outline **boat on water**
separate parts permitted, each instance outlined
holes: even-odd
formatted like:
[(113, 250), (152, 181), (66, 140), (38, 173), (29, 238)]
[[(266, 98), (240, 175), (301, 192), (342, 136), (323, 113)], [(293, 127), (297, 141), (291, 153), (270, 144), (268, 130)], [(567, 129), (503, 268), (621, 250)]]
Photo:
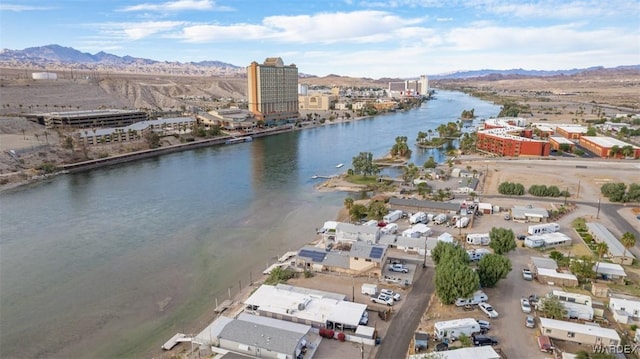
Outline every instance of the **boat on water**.
[(345, 165), (341, 163), (337, 165), (336, 164), (336, 168), (340, 168), (344, 166)]
[(237, 143), (250, 142), (253, 140), (251, 136), (245, 136), (241, 137), (237, 137), (229, 139), (225, 141), (225, 144), (233, 144)]

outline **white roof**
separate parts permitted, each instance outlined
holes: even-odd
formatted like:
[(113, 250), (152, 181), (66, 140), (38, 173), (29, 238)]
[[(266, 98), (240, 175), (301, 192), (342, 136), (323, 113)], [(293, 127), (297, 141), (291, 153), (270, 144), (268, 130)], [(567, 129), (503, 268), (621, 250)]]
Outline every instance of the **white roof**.
[(527, 237), (531, 239), (531, 240), (535, 240), (540, 239), (544, 241), (546, 245), (552, 245), (557, 243), (570, 242), (573, 240), (568, 236), (562, 233), (558, 232), (554, 232), (552, 233), (545, 233), (537, 235), (531, 235)]
[(467, 233), (467, 238), (489, 238), (489, 233), (469, 233), (468, 235)]
[(631, 144), (626, 142), (621, 141), (611, 137), (595, 136), (581, 136), (581, 138), (588, 142), (590, 142), (605, 148), (610, 148), (616, 145), (620, 147), (631, 146), (635, 149), (639, 149), (640, 147)]
[(575, 144), (572, 141), (562, 136), (549, 136), (549, 139), (554, 141), (560, 144)]
[(308, 320), (318, 323), (324, 323), (327, 321), (332, 321), (348, 325), (357, 326), (363, 313), (367, 307), (365, 304), (350, 302), (320, 295), (316, 293), (310, 294), (299, 291), (289, 290), (268, 285), (261, 285), (245, 302), (246, 305), (258, 306), (260, 310), (283, 315), (289, 315), (304, 320)]
[(416, 232), (424, 233), (428, 233), (431, 232), (431, 228), (427, 226), (428, 225), (422, 223), (418, 223), (411, 227), (412, 230)]
[(562, 273), (558, 272), (554, 269), (542, 268), (538, 268), (538, 275), (542, 275), (544, 276), (557, 278), (575, 280), (577, 281), (577, 277), (575, 275), (568, 273)]
[(555, 127), (569, 133), (587, 133), (588, 129), (589, 128), (584, 126), (578, 125), (562, 125)]
[(547, 318), (539, 317), (541, 327), (545, 329), (555, 329), (577, 333), (587, 335), (620, 341), (620, 337), (616, 331), (612, 329), (589, 325), (582, 324)]
[(614, 276), (627, 277), (626, 273), (621, 265), (612, 263), (602, 262), (596, 262), (592, 268), (595, 272), (597, 266), (597, 272), (601, 274), (616, 275)]
[(328, 230), (333, 230), (335, 231), (339, 222), (333, 221), (326, 221), (323, 226), (323, 229)]
[(608, 248), (609, 253), (614, 257), (623, 257), (625, 256), (635, 258), (635, 257), (630, 251), (626, 251), (624, 247), (620, 242), (606, 227), (599, 223), (590, 222), (586, 224), (589, 231), (596, 237), (596, 241), (606, 243)]
[(466, 326), (478, 325), (477, 321), (475, 319), (471, 318), (464, 318), (460, 319), (457, 319), (445, 321), (441, 321), (434, 323), (434, 327), (437, 329), (438, 328), (448, 328)]
[(454, 238), (450, 233), (446, 232), (445, 232), (436, 238), (438, 239), (436, 240), (446, 242), (450, 243), (452, 243), (454, 242)]
[(547, 209), (534, 207), (530, 208), (521, 206), (514, 206), (512, 209), (512, 213), (513, 217), (518, 218), (527, 217), (531, 217), (548, 218), (548, 213)]
[[(469, 347), (446, 351), (438, 352), (437, 358), (446, 359), (501, 359), (500, 355), (495, 351), (493, 347), (489, 346), (480, 346), (478, 347)], [(417, 359), (430, 358), (429, 354), (415, 354), (408, 357), (410, 359)]]
[(380, 229), (376, 226), (357, 225), (349, 223), (341, 223), (337, 223), (336, 230), (348, 233), (358, 233), (373, 234), (377, 233)]

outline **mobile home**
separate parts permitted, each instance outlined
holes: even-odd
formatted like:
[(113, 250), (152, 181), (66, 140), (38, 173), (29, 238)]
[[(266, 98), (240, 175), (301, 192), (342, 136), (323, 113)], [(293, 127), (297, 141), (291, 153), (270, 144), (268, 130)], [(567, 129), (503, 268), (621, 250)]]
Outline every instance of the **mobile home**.
[(604, 345), (602, 346), (618, 345), (621, 339), (618, 333), (613, 329), (605, 328), (594, 325), (582, 324), (540, 317), (540, 329), (542, 334), (550, 338), (579, 343), (585, 345)]
[(488, 299), (488, 297), (483, 291), (479, 290), (474, 293), (472, 297), (468, 298), (458, 298), (455, 303), (456, 306), (475, 305), (476, 305), (482, 302), (486, 302)]
[(392, 223), (396, 221), (402, 217), (403, 213), (401, 210), (395, 210), (390, 212), (382, 218), (385, 223)]
[(414, 224), (426, 222), (427, 221), (427, 217), (426, 213), (422, 212), (417, 212), (410, 216), (409, 220), (410, 224)]
[(434, 334), (437, 339), (441, 340), (445, 338), (451, 340), (458, 338), (462, 333), (469, 337), (473, 334), (481, 331), (478, 323), (475, 319), (471, 318), (464, 318), (460, 319), (446, 321), (436, 322), (434, 325)]
[(552, 233), (557, 232), (560, 228), (559, 224), (555, 223), (544, 223), (542, 224), (532, 225), (528, 227), (528, 232), (530, 235), (534, 235), (546, 233)]
[(469, 233), (471, 234), (467, 234), (466, 239), (467, 244), (474, 245), (489, 245), (490, 241), (490, 238), (489, 233)]

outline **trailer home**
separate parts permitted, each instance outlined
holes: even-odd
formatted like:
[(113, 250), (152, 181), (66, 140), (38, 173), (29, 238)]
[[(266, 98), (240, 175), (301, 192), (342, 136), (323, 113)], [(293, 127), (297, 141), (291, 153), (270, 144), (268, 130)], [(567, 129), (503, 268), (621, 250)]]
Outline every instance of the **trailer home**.
[(390, 212), (382, 218), (385, 223), (392, 223), (398, 220), (402, 217), (403, 213), (401, 210), (395, 210)]
[(620, 343), (620, 337), (616, 330), (607, 328), (600, 327), (596, 325), (581, 324), (577, 323), (540, 317), (540, 329), (542, 334), (551, 338), (578, 343), (585, 345), (600, 345), (604, 346), (617, 345)]
[(455, 303), (456, 306), (475, 305), (479, 304), (488, 300), (488, 297), (483, 291), (479, 290), (474, 293), (472, 297), (468, 298), (458, 298)]
[(458, 338), (462, 334), (464, 334), (470, 338), (472, 334), (481, 332), (478, 322), (472, 318), (464, 318), (460, 319), (446, 321), (436, 322), (434, 325), (434, 334), (437, 339), (441, 340), (446, 339), (453, 340)]
[(471, 234), (467, 234), (466, 239), (467, 244), (474, 245), (489, 245), (490, 241), (490, 238), (489, 233), (469, 233)]
[(528, 232), (530, 235), (534, 235), (546, 233), (552, 233), (557, 232), (560, 228), (559, 224), (555, 223), (544, 223), (542, 224), (532, 225), (528, 227)]
[(434, 223), (438, 224), (438, 225), (442, 224), (446, 222), (448, 218), (446, 214), (442, 213), (440, 214), (439, 214), (435, 217), (434, 218)]
[(426, 213), (422, 212), (417, 212), (410, 216), (409, 220), (410, 224), (414, 224), (426, 222), (427, 221), (427, 217)]

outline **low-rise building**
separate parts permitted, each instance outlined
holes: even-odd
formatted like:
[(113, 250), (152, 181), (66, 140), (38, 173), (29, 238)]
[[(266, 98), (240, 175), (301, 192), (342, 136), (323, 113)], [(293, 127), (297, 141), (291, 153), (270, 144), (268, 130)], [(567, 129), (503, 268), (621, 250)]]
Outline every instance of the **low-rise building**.
[(550, 136), (549, 138), (549, 142), (551, 146), (552, 149), (558, 151), (558, 150), (571, 151), (575, 148), (575, 143), (572, 141), (564, 137), (560, 136)]
[(541, 283), (550, 285), (568, 287), (575, 287), (579, 285), (578, 279), (575, 275), (571, 273), (561, 272), (557, 269), (537, 268), (536, 275), (537, 280)]
[(596, 274), (597, 279), (608, 280), (614, 281), (619, 283), (623, 283), (627, 275), (622, 266), (618, 264), (613, 263), (601, 262), (597, 262), (593, 265), (593, 269)]
[(425, 248), (427, 244), (428, 239), (423, 238), (408, 237), (400, 235), (382, 235), (379, 241), (379, 244), (383, 244), (388, 246), (390, 248), (396, 248), (403, 251), (407, 252), (416, 253), (420, 255), (425, 255)]
[(338, 223), (336, 227), (336, 242), (348, 242), (363, 241), (372, 243), (376, 243), (381, 236), (380, 229), (376, 226), (369, 226), (359, 225), (348, 223)]
[(640, 317), (640, 298), (624, 295), (616, 294), (612, 294), (609, 300), (609, 309), (612, 311), (614, 319), (618, 322), (624, 324), (629, 324), (630, 321), (634, 320), (638, 320)]
[(511, 212), (511, 216), (514, 221), (527, 222), (547, 222), (549, 215), (547, 210), (543, 208), (528, 206), (513, 206)]
[(414, 199), (393, 198), (389, 198), (389, 206), (392, 208), (399, 209), (404, 211), (413, 213), (422, 211), (423, 212), (436, 212), (450, 214), (457, 214), (460, 210), (460, 203), (453, 203), (434, 201), (430, 201)]
[(599, 243), (601, 242), (607, 244), (608, 252), (606, 258), (617, 264), (628, 265), (632, 265), (635, 256), (623, 246), (620, 242), (605, 226), (599, 223), (589, 222), (586, 225), (589, 232), (595, 241)]
[(589, 131), (588, 127), (577, 125), (561, 125), (556, 127), (556, 133), (561, 136), (567, 139), (578, 139)]
[(540, 329), (542, 334), (550, 338), (578, 343), (585, 345), (601, 345), (606, 346), (619, 344), (621, 339), (617, 332), (613, 329), (605, 328), (594, 325), (582, 324), (540, 317)]
[(145, 111), (112, 109), (105, 109), (101, 110), (85, 110), (26, 114), (25, 117), (30, 120), (50, 128), (59, 127), (86, 128), (124, 127), (137, 122), (148, 120), (148, 115)]
[(537, 235), (530, 235), (525, 238), (524, 245), (530, 248), (549, 248), (561, 246), (566, 245), (571, 245), (572, 241), (571, 237), (559, 232), (553, 233), (545, 233)]
[[(640, 158), (640, 147), (619, 140), (611, 137), (599, 136), (581, 136), (579, 142), (579, 144), (588, 151), (599, 157), (604, 158), (612, 157), (621, 158), (627, 156), (635, 159)], [(632, 149), (628, 155), (623, 154), (622, 149), (628, 146)], [(613, 151), (615, 147), (619, 150), (617, 152)]]
[(387, 245), (381, 244), (369, 244), (361, 241), (348, 244), (335, 245), (334, 250), (328, 251), (322, 248), (307, 246), (299, 250), (295, 261), (296, 265), (305, 269), (317, 272), (325, 271), (352, 274), (354, 275), (361, 274), (366, 272), (373, 275), (380, 276), (387, 257)]
[(357, 328), (364, 313), (367, 309), (367, 305), (344, 300), (345, 296), (337, 293), (333, 293), (286, 285), (271, 286), (267, 285), (260, 285), (250, 297), (245, 300), (245, 312), (258, 315), (307, 325), (317, 328), (326, 328), (340, 330), (347, 328)]

